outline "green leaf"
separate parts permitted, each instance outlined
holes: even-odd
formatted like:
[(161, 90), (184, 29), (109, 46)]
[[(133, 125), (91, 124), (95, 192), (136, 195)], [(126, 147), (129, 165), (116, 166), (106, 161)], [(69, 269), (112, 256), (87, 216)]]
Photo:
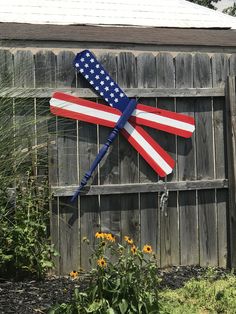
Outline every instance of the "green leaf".
[(123, 300), (119, 303), (119, 306), (118, 304), (121, 314), (125, 314), (128, 308), (128, 304), (126, 300), (125, 299), (121, 299)]
[(109, 309), (108, 307), (106, 314), (115, 314), (115, 313), (114, 309), (110, 307)]

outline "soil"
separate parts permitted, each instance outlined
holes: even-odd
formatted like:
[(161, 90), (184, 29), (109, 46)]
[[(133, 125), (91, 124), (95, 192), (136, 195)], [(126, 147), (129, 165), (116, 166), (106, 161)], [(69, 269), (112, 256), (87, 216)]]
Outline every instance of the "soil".
[[(0, 314), (6, 314), (10, 313), (19, 314), (47, 313), (49, 308), (56, 303), (62, 303), (71, 300), (74, 289), (77, 287), (83, 288), (86, 283), (82, 278), (77, 279), (73, 279), (67, 276), (63, 277), (57, 277), (53, 276), (42, 281), (31, 280), (23, 281), (4, 280), (0, 278)], [(174, 267), (160, 270), (159, 274), (162, 279), (161, 285), (161, 289), (165, 288), (176, 289), (182, 287), (186, 281), (192, 278), (199, 279), (205, 274), (206, 269), (196, 266), (187, 266), (183, 267)], [(229, 271), (228, 270), (217, 268), (219, 269), (215, 269), (216, 279), (224, 277)]]

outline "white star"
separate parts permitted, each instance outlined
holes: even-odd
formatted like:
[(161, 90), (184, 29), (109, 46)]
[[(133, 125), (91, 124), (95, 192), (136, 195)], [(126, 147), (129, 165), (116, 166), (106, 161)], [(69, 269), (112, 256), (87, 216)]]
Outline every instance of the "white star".
[(116, 97), (114, 100), (117, 104), (118, 100)]
[(120, 93), (120, 94), (121, 99), (124, 95), (123, 93)]
[(100, 85), (104, 85), (104, 81), (102, 81), (101, 80)]
[(118, 90), (120, 89), (116, 88), (113, 90), (117, 93), (120, 91)]
[(98, 64), (97, 63), (96, 68), (99, 68), (101, 66)]
[(95, 90), (99, 90), (99, 87), (97, 86), (96, 85)]
[(91, 55), (88, 53), (86, 53), (86, 57), (89, 57)]
[(103, 96), (105, 94), (102, 92), (100, 92), (100, 95)]
[(91, 80), (89, 83), (92, 85), (95, 83)]
[(108, 102), (108, 98), (104, 98), (106, 99), (104, 100)]
[(88, 68), (90, 66), (87, 64), (85, 64), (85, 68)]
[(94, 72), (93, 68), (92, 70), (91, 68), (90, 73), (93, 74)]
[(106, 86), (105, 89), (107, 91), (109, 91), (109, 87)]
[(105, 77), (107, 81), (110, 80), (109, 76), (107, 76)]
[(79, 72), (83, 73), (84, 71), (84, 69), (79, 69)]
[(113, 107), (113, 105), (114, 104), (110, 103), (110, 106)]
[(85, 75), (85, 78), (88, 79), (89, 77), (89, 75)]
[(79, 63), (76, 63), (75, 66), (78, 67), (79, 67)]
[(100, 77), (99, 75), (96, 75), (95, 78), (96, 79), (98, 80)]
[(85, 62), (83, 61), (86, 59), (82, 58), (80, 60), (81, 62)]
[(111, 81), (110, 86), (114, 86), (114, 82), (112, 82)]
[(103, 74), (105, 73), (104, 70), (101, 70), (100, 73)]
[(112, 94), (111, 92), (110, 97), (113, 98), (114, 96), (113, 92)]
[(89, 60), (91, 61), (89, 62), (94, 63), (94, 59), (93, 58)]

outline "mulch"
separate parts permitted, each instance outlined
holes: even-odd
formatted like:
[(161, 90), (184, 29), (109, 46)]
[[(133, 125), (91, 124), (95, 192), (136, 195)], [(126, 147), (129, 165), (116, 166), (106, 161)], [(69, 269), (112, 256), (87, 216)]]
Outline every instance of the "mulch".
[[(50, 276), (52, 277), (47, 278), (42, 281), (32, 280), (19, 281), (0, 279), (0, 314), (9, 314), (7, 313), (22, 314), (47, 313), (49, 308), (57, 303), (63, 303), (71, 300), (75, 288), (83, 288), (85, 284), (86, 284), (82, 278), (73, 279), (68, 276), (60, 277)], [(166, 269), (160, 269), (159, 274), (162, 279), (160, 286), (161, 289), (167, 288), (174, 289), (182, 287), (186, 281), (192, 278), (199, 279), (206, 273), (206, 269), (196, 266), (183, 266), (181, 267), (173, 267)], [(224, 277), (229, 271), (224, 269), (219, 268), (215, 270), (216, 272), (216, 279)]]

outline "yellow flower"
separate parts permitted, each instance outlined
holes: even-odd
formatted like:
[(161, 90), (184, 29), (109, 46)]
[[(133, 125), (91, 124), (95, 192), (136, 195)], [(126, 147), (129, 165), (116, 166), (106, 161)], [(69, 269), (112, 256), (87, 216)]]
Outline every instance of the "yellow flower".
[(100, 230), (99, 232), (96, 232), (95, 237), (98, 238), (102, 238), (103, 240), (104, 236), (104, 232), (103, 234)]
[(71, 271), (69, 275), (70, 275), (71, 278), (77, 278), (78, 276), (78, 272), (74, 270), (72, 271)]
[(124, 239), (129, 245), (133, 245), (133, 239), (129, 238), (131, 237), (125, 236), (124, 235)]
[(104, 234), (105, 239), (106, 239), (111, 242), (115, 242), (115, 236), (111, 234)]
[(99, 266), (103, 268), (105, 268), (107, 265), (106, 261), (102, 256), (101, 258), (97, 260), (98, 267)]
[(131, 251), (134, 255), (137, 251), (137, 249), (135, 245), (134, 244), (131, 248)]
[(152, 247), (149, 245), (144, 245), (143, 250), (144, 254), (145, 253), (151, 254), (152, 252)]

